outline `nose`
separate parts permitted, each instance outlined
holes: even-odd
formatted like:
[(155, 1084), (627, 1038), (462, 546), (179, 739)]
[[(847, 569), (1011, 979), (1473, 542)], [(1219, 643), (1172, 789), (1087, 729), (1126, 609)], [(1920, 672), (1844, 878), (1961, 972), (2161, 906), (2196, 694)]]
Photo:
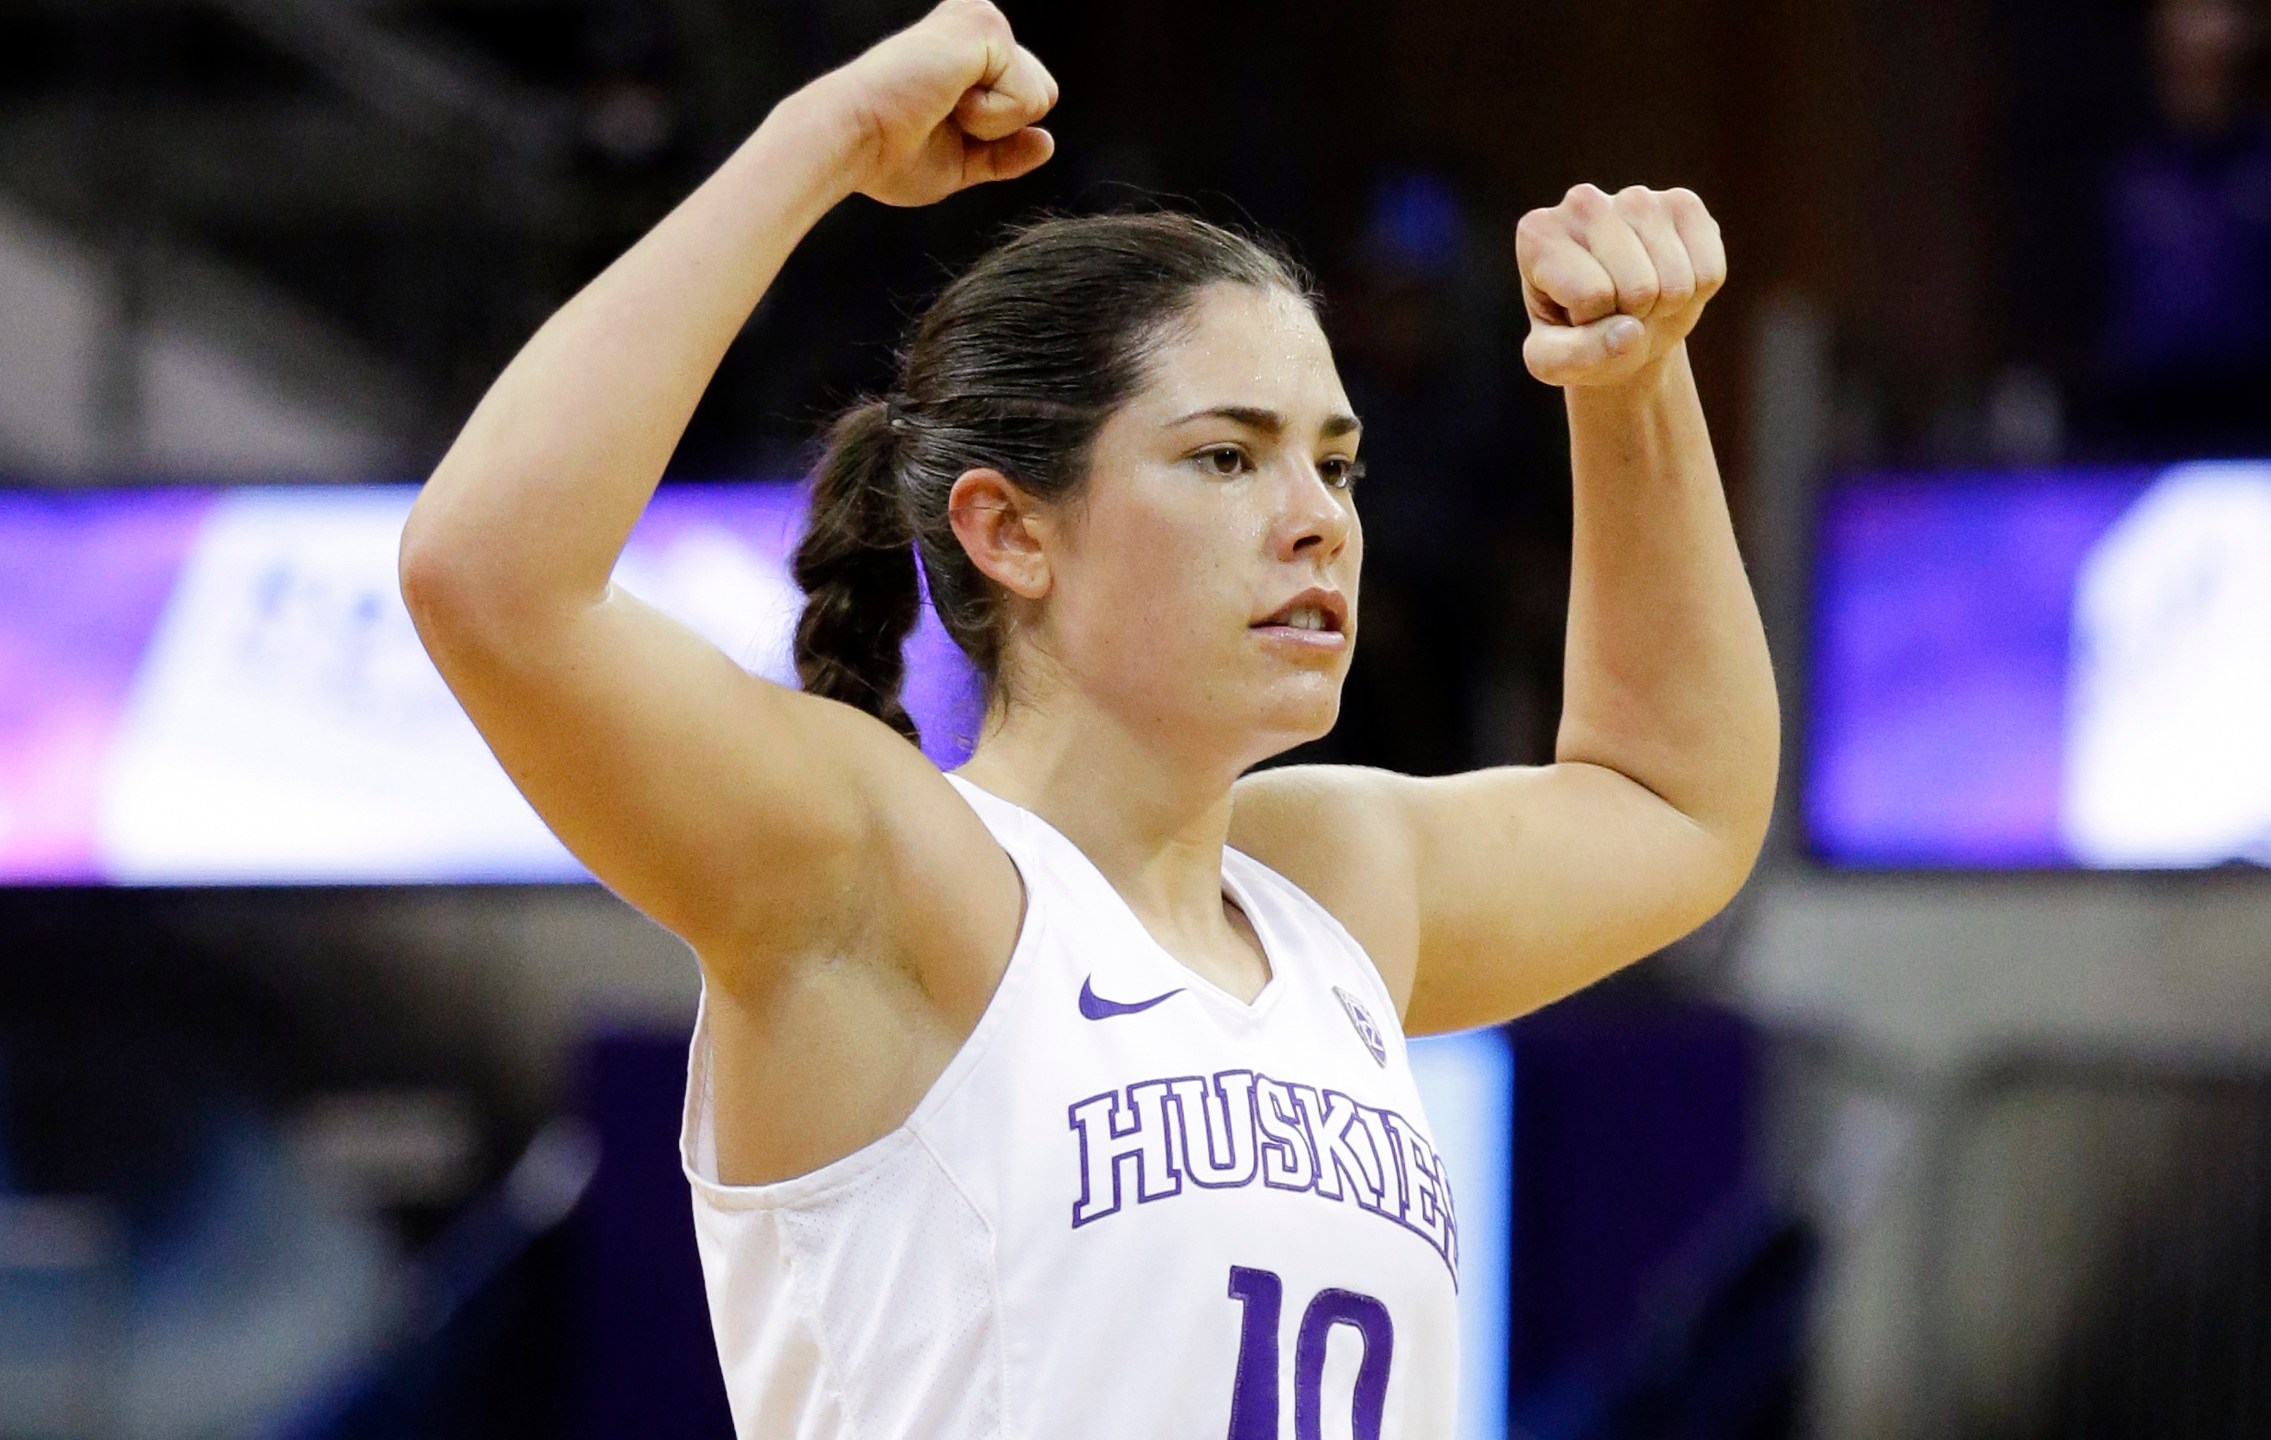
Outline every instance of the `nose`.
[(1279, 559), (1325, 561), (1336, 559), (1347, 546), (1355, 520), (1350, 493), (1327, 484), (1314, 461), (1297, 461), (1285, 486), (1275, 529), (1273, 549)]

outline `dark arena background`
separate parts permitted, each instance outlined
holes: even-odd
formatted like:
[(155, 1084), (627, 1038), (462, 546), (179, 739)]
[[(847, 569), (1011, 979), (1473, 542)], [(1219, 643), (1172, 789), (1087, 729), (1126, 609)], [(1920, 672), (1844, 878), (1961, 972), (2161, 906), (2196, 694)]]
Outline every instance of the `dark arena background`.
[[(885, 378), (900, 330), (930, 292), (1020, 217), (1168, 202), (1282, 235), (1321, 281), (1327, 326), (1366, 433), (1364, 635), (1337, 730), (1308, 756), (1429, 773), (1551, 757), (1568, 578), (1569, 484), (1559, 398), (1523, 372), (1513, 224), (1578, 181), (1694, 188), (1724, 222), (1733, 275), (1692, 346), (1786, 701), (1781, 823), (1731, 911), (1670, 951), (1502, 1031), (1430, 1041), (1417, 1053), (1465, 1227), (1463, 1440), (2170, 1440), (2271, 1435), (2271, 404), (2271, 16), (2258, 0), (1008, 1), (1018, 32), (1064, 83), (1056, 159), (1035, 176), (912, 212), (849, 201), (799, 249), (712, 385), (619, 575), (765, 673), (782, 674), (799, 481), (824, 418)], [(789, 89), (921, 12), (910, 0), (0, 0), (0, 1440), (590, 1436), (715, 1440), (730, 1433), (674, 1147), (697, 973), (687, 949), (590, 882), (510, 790), (420, 651), (395, 584), (394, 545), (412, 495), (488, 382), (539, 322), (706, 174)], [(969, 677), (934, 628), (912, 645), (913, 698), (942, 759), (968, 740)]]

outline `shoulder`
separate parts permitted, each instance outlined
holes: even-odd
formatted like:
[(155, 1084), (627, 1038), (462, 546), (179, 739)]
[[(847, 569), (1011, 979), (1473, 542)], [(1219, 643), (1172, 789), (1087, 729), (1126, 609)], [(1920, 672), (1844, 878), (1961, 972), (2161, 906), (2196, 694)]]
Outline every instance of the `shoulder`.
[(1229, 842), (1306, 892), (1348, 931), (1372, 958), (1400, 1011), (1409, 1000), (1416, 968), (1420, 928), (1413, 834), (1407, 818), (1409, 777), (1363, 767), (1316, 765), (1283, 767), (1249, 774), (1235, 785)]

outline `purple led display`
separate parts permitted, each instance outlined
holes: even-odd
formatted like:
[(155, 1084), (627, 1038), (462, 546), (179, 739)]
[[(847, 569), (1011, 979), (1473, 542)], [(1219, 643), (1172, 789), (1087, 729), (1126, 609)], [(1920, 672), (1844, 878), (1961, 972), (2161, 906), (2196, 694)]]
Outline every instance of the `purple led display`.
[(2264, 780), (2271, 729), (2247, 739), (2271, 678), (2271, 465), (2206, 462), (2169, 468), (1936, 476), (1876, 475), (1851, 478), (1824, 495), (1817, 536), (1803, 811), (1811, 848), (1830, 865), (1861, 868), (2172, 867), (2260, 857), (2271, 838), (2271, 784)]
[[(518, 799), (425, 659), (393, 582), (394, 551), (413, 485), (0, 493), (0, 884), (225, 884), (573, 880), (588, 878)], [(803, 512), (793, 483), (665, 486), (627, 545), (617, 581), (704, 633), (754, 672), (791, 680), (786, 644), (797, 601), (785, 567)], [(927, 611), (909, 646), (908, 700), (934, 760), (957, 764), (975, 732), (979, 699), (973, 674)]]
[(116, 497), (0, 491), (0, 881), (90, 879), (95, 797), (107, 742), (125, 705), (136, 668), (212, 496), (197, 491), (159, 491)]

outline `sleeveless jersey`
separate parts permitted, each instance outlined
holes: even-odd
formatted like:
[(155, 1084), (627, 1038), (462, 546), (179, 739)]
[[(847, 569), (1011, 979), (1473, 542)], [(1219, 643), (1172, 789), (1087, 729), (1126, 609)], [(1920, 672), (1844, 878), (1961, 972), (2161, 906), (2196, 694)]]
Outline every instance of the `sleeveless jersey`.
[(1200, 977), (1162, 948), (1084, 853), (1037, 815), (950, 776), (1015, 863), (1026, 888), (1023, 924), (999, 986), (973, 1032), (903, 1125), (856, 1152), (799, 1177), (757, 1186), (717, 1182), (707, 1026), (697, 1010), (681, 1141), (713, 1326), (737, 1432), (745, 1440), (1320, 1440), (1437, 1440), (1453, 1432), (1458, 1228), (1386, 987), (1357, 942), (1309, 895), (1248, 855), (1226, 848), (1222, 883), (1261, 939), (1271, 978), (1249, 1005)]

